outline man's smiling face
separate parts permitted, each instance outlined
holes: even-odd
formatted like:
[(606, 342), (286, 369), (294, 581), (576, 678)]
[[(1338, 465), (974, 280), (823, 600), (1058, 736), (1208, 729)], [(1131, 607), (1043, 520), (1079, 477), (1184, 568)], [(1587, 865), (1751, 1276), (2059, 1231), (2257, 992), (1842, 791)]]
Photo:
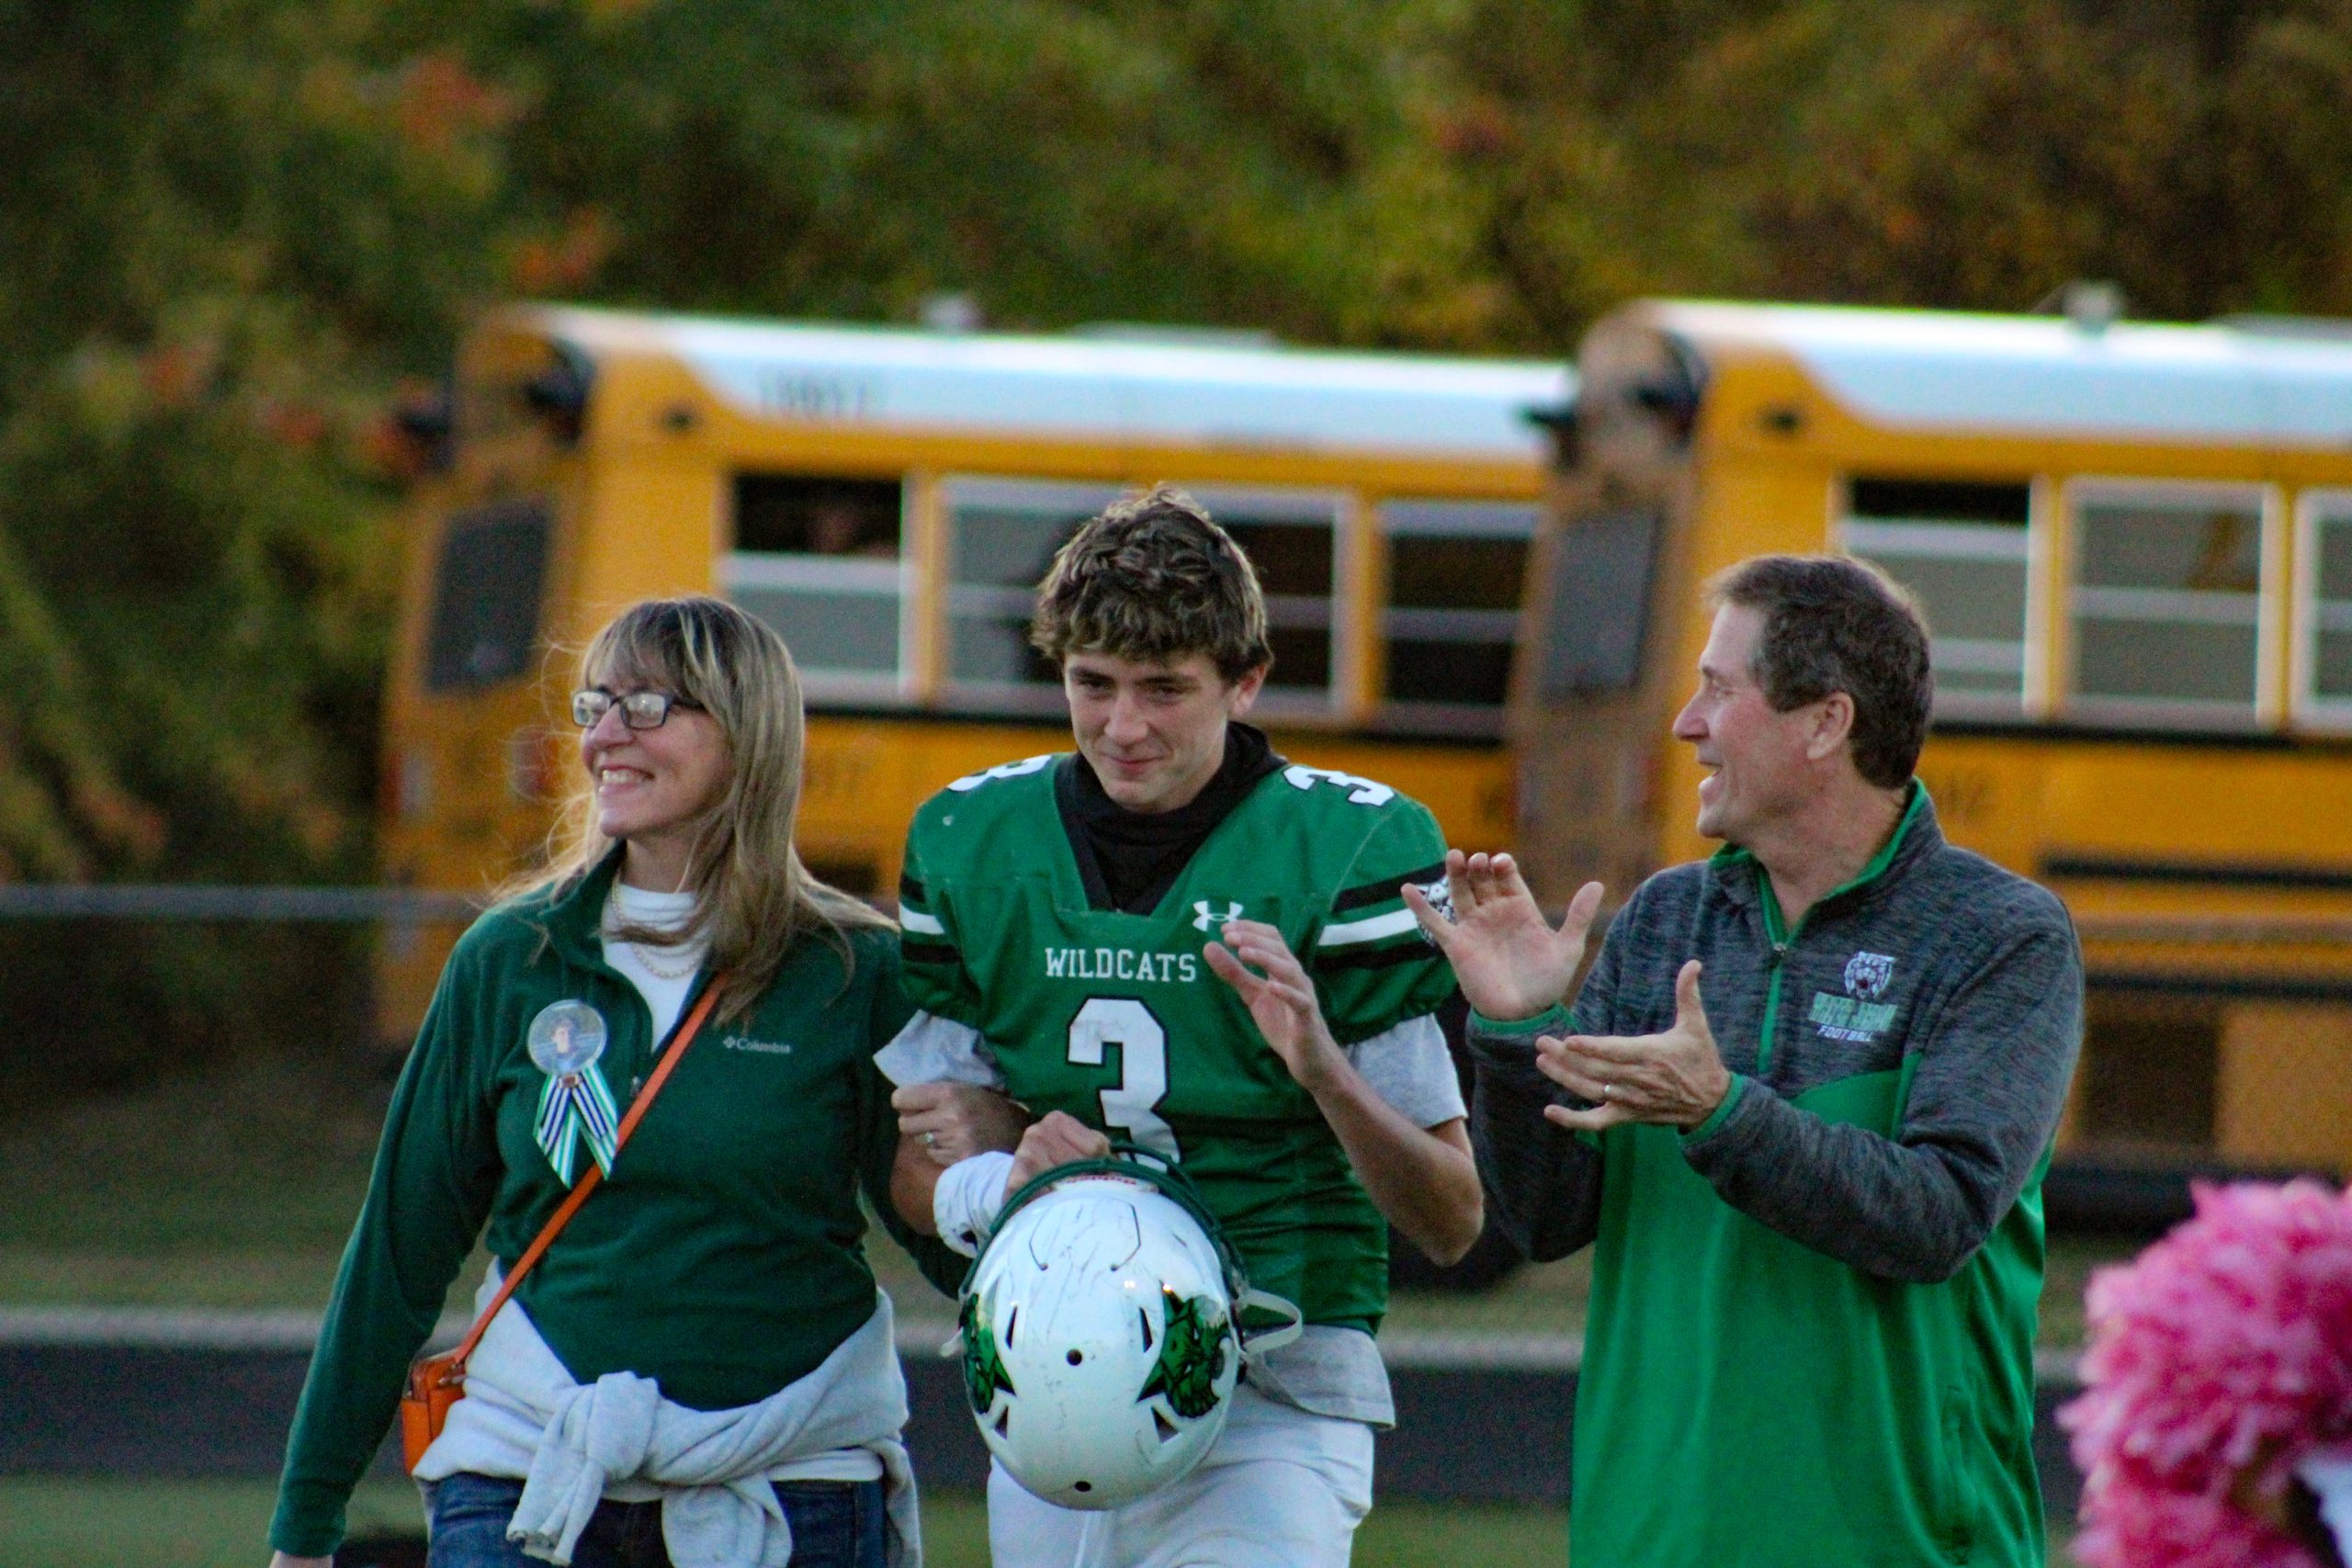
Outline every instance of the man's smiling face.
[(1761, 610), (1728, 604), (1718, 610), (1700, 661), (1699, 689), (1675, 717), (1674, 736), (1693, 745), (1698, 761), (1712, 772), (1699, 784), (1698, 832), (1734, 844), (1750, 843), (1758, 829), (1802, 807), (1810, 767), (1805, 750), (1814, 724), (1813, 704), (1781, 713), (1772, 708), (1754, 669), (1764, 626)]

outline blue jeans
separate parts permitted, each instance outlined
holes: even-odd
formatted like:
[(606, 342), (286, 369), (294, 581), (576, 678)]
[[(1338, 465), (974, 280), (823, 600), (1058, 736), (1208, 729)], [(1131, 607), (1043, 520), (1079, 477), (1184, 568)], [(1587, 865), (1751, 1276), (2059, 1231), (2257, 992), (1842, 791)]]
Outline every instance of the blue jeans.
[[(881, 1482), (775, 1482), (774, 1486), (793, 1534), (792, 1568), (885, 1568), (887, 1524)], [(424, 1485), (429, 1532), (428, 1568), (548, 1568), (504, 1537), (523, 1489), (522, 1482), (462, 1472)], [(662, 1539), (660, 1503), (619, 1503), (601, 1502), (574, 1550), (573, 1568), (672, 1568)]]

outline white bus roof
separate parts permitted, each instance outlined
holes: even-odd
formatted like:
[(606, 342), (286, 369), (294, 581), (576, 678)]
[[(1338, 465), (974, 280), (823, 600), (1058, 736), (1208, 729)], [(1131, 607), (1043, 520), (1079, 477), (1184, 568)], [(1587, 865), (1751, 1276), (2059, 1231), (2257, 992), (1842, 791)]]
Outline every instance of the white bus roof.
[(983, 430), (1137, 444), (1352, 450), (1542, 464), (1547, 445), (1529, 411), (1559, 408), (1572, 398), (1576, 379), (1566, 364), (1150, 341), (1125, 337), (1029, 336), (633, 313), (560, 306), (521, 307), (525, 321), (594, 357), (608, 352), (672, 355), (718, 396), (752, 416), (955, 431)]
[(1823, 388), (1858, 415), (1887, 425), (2294, 446), (2341, 447), (2352, 441), (2352, 339), (2311, 323), (2306, 330), (2253, 330), (2230, 324), (2160, 325), (2120, 321), (2096, 331), (2062, 318), (1702, 301), (1653, 301), (1639, 309), (1647, 320), (1701, 346), (1735, 344), (1783, 351), (1797, 360)]

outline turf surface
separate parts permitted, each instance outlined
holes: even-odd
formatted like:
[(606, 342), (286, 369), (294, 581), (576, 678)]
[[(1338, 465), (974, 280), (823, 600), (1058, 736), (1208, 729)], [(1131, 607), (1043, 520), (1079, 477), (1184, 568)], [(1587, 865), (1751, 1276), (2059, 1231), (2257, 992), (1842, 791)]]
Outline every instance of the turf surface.
[[(0, 1478), (0, 1568), (259, 1568), (268, 1560), (265, 1539), (274, 1495), (267, 1483), (136, 1483), (107, 1479)], [(1358, 1536), (1355, 1568), (1419, 1568), (1427, 1564), (1479, 1564), (1482, 1568), (1558, 1567), (1565, 1560), (1565, 1513), (1555, 1509), (1487, 1506), (1438, 1506), (1400, 1503), (1378, 1507)], [(933, 1568), (985, 1568), (988, 1559), (982, 1501), (973, 1493), (933, 1493), (924, 1497), (926, 1562)], [(368, 1483), (353, 1501), (352, 1529), (418, 1531), (419, 1507), (414, 1489), (404, 1483)]]

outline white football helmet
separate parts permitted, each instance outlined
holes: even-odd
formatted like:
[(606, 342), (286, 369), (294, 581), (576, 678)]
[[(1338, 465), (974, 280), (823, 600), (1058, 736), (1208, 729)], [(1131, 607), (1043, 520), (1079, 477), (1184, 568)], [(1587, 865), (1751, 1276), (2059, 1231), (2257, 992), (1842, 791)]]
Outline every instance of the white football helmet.
[(1095, 1159), (1049, 1171), (1009, 1201), (967, 1283), (961, 1314), (966, 1388), (985, 1444), (1013, 1479), (1041, 1499), (1072, 1509), (1113, 1509), (1173, 1483), (1196, 1467), (1223, 1429), (1242, 1361), (1239, 1308), (1267, 1306), (1288, 1314), (1290, 1324), (1251, 1339), (1265, 1347), (1296, 1336), (1297, 1308), (1248, 1287), (1182, 1178), (1130, 1161)]

